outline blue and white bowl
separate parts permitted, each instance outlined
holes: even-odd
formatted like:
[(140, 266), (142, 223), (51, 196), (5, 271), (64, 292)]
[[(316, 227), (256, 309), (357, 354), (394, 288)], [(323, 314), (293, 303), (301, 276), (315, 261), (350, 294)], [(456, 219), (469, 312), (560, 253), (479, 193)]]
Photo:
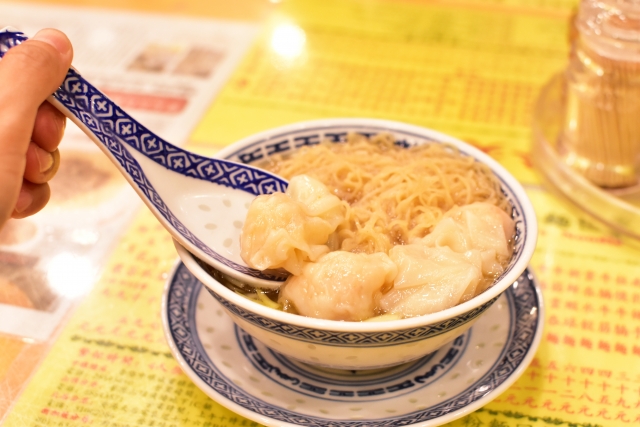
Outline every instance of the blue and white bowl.
[(351, 370), (379, 369), (411, 361), (431, 353), (465, 332), (526, 269), (534, 251), (537, 237), (537, 223), (533, 207), (524, 190), (512, 175), (485, 153), (459, 140), (435, 131), (416, 126), (384, 120), (355, 118), (351, 119), (331, 119), (303, 122), (274, 129), (251, 136), (231, 145), (218, 153), (219, 157), (235, 161), (255, 164), (266, 161), (271, 155), (292, 152), (304, 146), (316, 144), (324, 140), (342, 142), (350, 132), (372, 135), (384, 132), (393, 134), (397, 143), (405, 147), (425, 143), (444, 143), (457, 147), (461, 152), (488, 166), (501, 181), (503, 191), (512, 204), (516, 230), (514, 253), (508, 266), (492, 287), (469, 301), (443, 311), (419, 317), (381, 322), (347, 322), (316, 319), (275, 310), (251, 301), (239, 295), (216, 280), (196, 261), (195, 257), (179, 245), (176, 245), (179, 256), (188, 269), (206, 286), (208, 290), (223, 306), (236, 324), (268, 347), (289, 357), (307, 363), (328, 368)]

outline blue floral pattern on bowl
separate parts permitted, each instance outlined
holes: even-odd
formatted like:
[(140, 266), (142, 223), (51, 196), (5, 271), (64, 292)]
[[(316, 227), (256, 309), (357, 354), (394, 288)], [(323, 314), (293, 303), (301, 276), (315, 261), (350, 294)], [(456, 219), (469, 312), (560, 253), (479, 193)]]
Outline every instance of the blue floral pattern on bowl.
[(460, 315), (435, 324), (395, 331), (363, 332), (345, 331), (336, 331), (305, 327), (279, 321), (265, 317), (249, 311), (227, 300), (208, 288), (205, 289), (228, 310), (251, 324), (277, 334), (304, 342), (315, 344), (344, 347), (362, 348), (371, 347), (391, 347), (403, 344), (422, 341), (448, 332), (475, 319), (483, 313), (496, 301), (497, 297), (480, 306)]

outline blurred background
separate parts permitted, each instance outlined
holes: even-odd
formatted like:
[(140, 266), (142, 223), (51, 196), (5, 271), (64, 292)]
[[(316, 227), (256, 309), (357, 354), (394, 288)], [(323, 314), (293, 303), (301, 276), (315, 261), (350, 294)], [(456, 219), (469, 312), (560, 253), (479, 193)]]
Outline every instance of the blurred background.
[[(273, 127), (304, 120), (331, 117), (373, 117), (412, 123), (453, 135), (483, 150), (505, 166), (525, 187), (536, 208), (540, 226), (538, 245), (532, 266), (543, 289), (547, 311), (544, 339), (533, 363), (513, 386), (488, 406), (451, 424), (459, 426), (620, 426), (640, 423), (640, 251), (633, 232), (640, 229), (634, 208), (624, 209), (626, 222), (617, 222), (615, 215), (598, 218), (602, 199), (570, 197), (575, 187), (559, 187), (556, 164), (566, 165), (556, 145), (560, 125), (551, 123), (564, 113), (561, 94), (549, 108), (539, 103), (544, 90), (568, 68), (578, 0), (241, 0), (229, 1), (119, 0), (31, 0), (17, 3), (0, 2), (0, 21), (32, 35), (41, 27), (55, 27), (67, 32), (75, 47), (74, 66), (130, 113), (169, 141), (207, 155), (243, 137)], [(47, 208), (30, 219), (9, 222), (0, 233), (0, 425), (61, 426), (87, 424), (106, 426), (256, 426), (212, 401), (185, 377), (172, 357), (161, 333), (160, 302), (164, 285), (177, 260), (170, 238), (108, 161), (81, 132), (69, 123), (62, 147), (62, 167), (52, 183), (53, 197)], [(545, 125), (543, 142), (551, 147), (549, 159), (533, 148), (540, 143), (534, 123)]]

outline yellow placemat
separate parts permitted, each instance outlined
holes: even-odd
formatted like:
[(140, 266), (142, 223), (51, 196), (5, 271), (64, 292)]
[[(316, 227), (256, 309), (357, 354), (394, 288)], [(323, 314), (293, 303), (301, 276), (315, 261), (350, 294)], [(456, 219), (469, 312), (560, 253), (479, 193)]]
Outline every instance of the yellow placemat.
[[(540, 220), (540, 239), (532, 265), (544, 291), (547, 315), (543, 341), (533, 363), (515, 384), (492, 403), (450, 425), (479, 427), (564, 426), (620, 426), (640, 423), (640, 245), (616, 235), (545, 190), (531, 164), (529, 118), (535, 97), (547, 78), (564, 66), (567, 50), (568, 20), (575, 2), (545, 1), (390, 2), (321, 0), (283, 4), (192, 136), (192, 146), (209, 152), (256, 131), (299, 120), (335, 116), (364, 116), (400, 120), (439, 129), (471, 142), (495, 157), (525, 184)], [(78, 309), (7, 419), (6, 426), (198, 426), (202, 427), (255, 425), (212, 402), (182, 374), (163, 340), (160, 322), (160, 300), (163, 284), (176, 258), (170, 239), (148, 212), (142, 211), (115, 250), (97, 286)], [(305, 49), (299, 58), (285, 62), (273, 54), (273, 29), (291, 23), (304, 30)]]
[[(284, 3), (284, 9), (271, 20), (262, 37), (233, 76), (192, 136), (192, 142), (222, 146), (255, 132), (291, 122), (326, 117), (371, 117), (402, 121), (432, 128), (454, 135), (480, 147), (508, 167), (523, 182), (535, 182), (529, 155), (530, 135), (530, 114), (539, 89), (549, 77), (564, 66), (568, 51), (568, 25), (572, 2), (557, 2), (553, 13), (530, 13), (534, 8), (517, 9), (494, 2), (451, 3), (445, 2), (381, 2), (328, 0), (322, 1)], [(305, 48), (299, 56), (289, 60), (276, 53), (278, 27), (295, 25), (303, 31)]]
[(87, 425), (117, 427), (132, 426), (247, 426), (258, 425), (241, 418), (210, 400), (184, 375), (172, 357), (163, 336), (160, 314), (160, 307), (163, 285), (177, 259), (171, 238), (157, 222), (150, 212), (145, 209), (140, 214), (117, 247), (113, 256), (106, 266), (102, 278), (74, 315), (5, 422), (6, 426), (76, 426)]

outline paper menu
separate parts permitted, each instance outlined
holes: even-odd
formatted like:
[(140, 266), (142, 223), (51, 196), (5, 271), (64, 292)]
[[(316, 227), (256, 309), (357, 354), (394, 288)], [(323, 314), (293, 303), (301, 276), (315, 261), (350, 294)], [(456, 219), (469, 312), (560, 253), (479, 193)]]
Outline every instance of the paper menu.
[(256, 35), (258, 29), (255, 24), (158, 15), (116, 12), (105, 10), (2, 3), (0, 9), (2, 25), (11, 25), (31, 36), (41, 28), (50, 27), (58, 28), (66, 33), (74, 46), (73, 66), (85, 77), (148, 128), (174, 144), (182, 144), (201, 117), (214, 95), (224, 83)]
[[(86, 78), (142, 123), (172, 143), (182, 145), (257, 33), (257, 25), (247, 23), (117, 12), (101, 10), (0, 3), (0, 26), (10, 25), (31, 36), (41, 28), (52, 27), (64, 30), (74, 45), (73, 65)], [(0, 332), (41, 342), (48, 340), (77, 297), (90, 289), (114, 242), (142, 203), (103, 153), (69, 120), (61, 147), (62, 167), (51, 183), (52, 198), (47, 208), (37, 215), (24, 221), (11, 221), (0, 236), (0, 276), (5, 277), (4, 288), (14, 289), (11, 299), (0, 296)], [(18, 304), (20, 298), (28, 300), (29, 304)]]
[[(9, 221), (0, 234), (0, 419), (2, 419), (34, 369), (48, 349), (62, 324), (82, 296), (92, 288), (117, 240), (142, 204), (110, 162), (84, 134), (68, 122), (61, 148), (62, 167), (51, 183), (52, 197), (46, 209), (37, 215), (21, 221)], [(73, 64), (88, 79), (106, 92), (137, 119), (176, 145), (184, 144), (192, 129), (256, 35), (258, 26), (246, 23), (118, 12), (103, 10), (6, 3), (0, 3), (0, 25), (12, 25), (31, 36), (42, 27), (56, 27), (66, 32), (74, 45), (75, 58)]]

